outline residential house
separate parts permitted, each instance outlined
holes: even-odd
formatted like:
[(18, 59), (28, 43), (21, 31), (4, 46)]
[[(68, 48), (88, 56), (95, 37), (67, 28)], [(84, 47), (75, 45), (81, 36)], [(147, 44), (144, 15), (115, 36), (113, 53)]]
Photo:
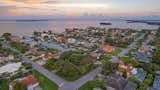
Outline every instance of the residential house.
[(133, 54), (132, 55), (136, 61), (137, 60), (144, 62), (150, 62), (152, 59), (152, 55), (151, 54), (147, 54), (142, 52), (137, 52)]
[(141, 68), (138, 68), (137, 70), (137, 74), (135, 74), (135, 76), (139, 81), (143, 82), (147, 74), (147, 71), (145, 71)]
[(19, 42), (23, 39), (21, 37), (17, 36), (11, 36), (10, 39), (11, 37), (11, 41), (18, 42)]
[(18, 72), (20, 67), (21, 67), (21, 62), (17, 62), (19, 63), (13, 63), (5, 65), (1, 67), (0, 68), (0, 75), (1, 75), (5, 73), (11, 74), (10, 75), (10, 76), (14, 75)]
[(155, 76), (155, 78), (153, 84), (153, 88), (156, 88), (154, 89), (160, 90), (160, 76)]
[(126, 64), (122, 61), (120, 61), (118, 67), (118, 71), (121, 72), (123, 73), (121, 74), (126, 73), (127, 73), (127, 76), (133, 75), (137, 73), (137, 69), (135, 68), (130, 64)]
[(138, 50), (138, 52), (146, 53), (145, 52), (147, 51), (144, 47), (140, 47)]
[(100, 56), (106, 53), (102, 50), (100, 49), (98, 49), (94, 51), (91, 53), (91, 57), (92, 56), (98, 59), (99, 59)]
[(67, 43), (72, 44), (76, 43), (76, 39), (72, 38), (68, 38), (67, 41)]
[(107, 88), (111, 88), (110, 87), (115, 89), (116, 90), (123, 90), (125, 87), (127, 83), (127, 80), (121, 76), (117, 74), (113, 73), (115, 74), (109, 74), (107, 77)]
[(109, 74), (107, 77), (107, 90), (136, 90), (137, 86), (138, 85), (134, 83), (129, 81), (121, 76), (121, 75), (114, 73), (113, 74)]
[(39, 83), (37, 79), (36, 79), (34, 75), (28, 75), (30, 76), (25, 76), (27, 77), (17, 79), (10, 83), (9, 88), (9, 90), (13, 90), (13, 89), (17, 82), (22, 83), (26, 85), (27, 85), (27, 90), (38, 90), (35, 88), (39, 88)]
[(48, 53), (46, 53), (44, 57), (43, 56), (44, 60), (48, 60), (58, 56), (60, 55), (56, 52), (51, 52), (53, 53), (50, 52)]
[(102, 49), (103, 51), (108, 53), (111, 52), (115, 51), (115, 47), (109, 45), (105, 45), (101, 47), (103, 48)]

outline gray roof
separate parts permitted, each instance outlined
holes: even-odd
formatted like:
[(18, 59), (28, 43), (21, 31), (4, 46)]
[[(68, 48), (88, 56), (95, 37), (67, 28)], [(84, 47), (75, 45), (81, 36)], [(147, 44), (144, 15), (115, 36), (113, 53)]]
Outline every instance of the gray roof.
[(141, 68), (140, 67), (137, 71), (137, 74), (135, 76), (136, 78), (142, 82), (143, 82), (147, 74), (148, 73)]
[(140, 61), (147, 62), (151, 61), (152, 60), (152, 56), (150, 55), (148, 55), (144, 53), (140, 52), (137, 52), (132, 55), (135, 59), (136, 59)]
[(111, 87), (116, 89), (117, 90), (123, 90), (127, 83), (127, 80), (123, 78), (123, 77), (116, 74), (111, 74), (107, 76), (107, 85)]
[(132, 82), (128, 82), (124, 89), (125, 90), (136, 90), (137, 86), (138, 85)]
[(158, 89), (156, 90), (160, 90), (160, 76), (155, 76), (154, 83), (153, 84), (153, 88)]

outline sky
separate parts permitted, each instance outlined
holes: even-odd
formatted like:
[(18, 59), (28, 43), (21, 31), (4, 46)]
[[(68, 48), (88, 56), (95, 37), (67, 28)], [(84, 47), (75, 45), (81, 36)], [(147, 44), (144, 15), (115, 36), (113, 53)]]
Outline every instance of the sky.
[(68, 17), (87, 16), (136, 16), (155, 15), (160, 16), (160, 0), (0, 0), (0, 19), (15, 18), (24, 17), (28, 18), (35, 17), (59, 17)]

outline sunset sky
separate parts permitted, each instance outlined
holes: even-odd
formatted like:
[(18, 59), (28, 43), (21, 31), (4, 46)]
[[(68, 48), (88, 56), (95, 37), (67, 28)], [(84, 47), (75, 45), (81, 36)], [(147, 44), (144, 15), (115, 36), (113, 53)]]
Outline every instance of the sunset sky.
[(110, 16), (119, 15), (131, 16), (138, 15), (160, 15), (160, 0), (0, 0), (0, 18), (15, 17), (23, 17), (40, 16), (38, 17), (45, 16), (69, 16), (69, 17), (73, 16), (98, 15)]

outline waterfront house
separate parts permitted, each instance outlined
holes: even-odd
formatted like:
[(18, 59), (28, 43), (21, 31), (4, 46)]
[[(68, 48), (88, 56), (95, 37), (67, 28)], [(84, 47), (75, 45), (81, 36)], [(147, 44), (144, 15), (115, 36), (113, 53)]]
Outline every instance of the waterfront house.
[(72, 38), (68, 38), (67, 41), (67, 43), (72, 44), (74, 44), (76, 41), (76, 39)]
[(11, 41), (15, 42), (19, 42), (23, 39), (18, 36), (11, 36), (10, 39), (11, 37)]
[(13, 89), (17, 82), (18, 83), (19, 81), (19, 83), (23, 83), (23, 84), (27, 85), (27, 90), (38, 90), (35, 88), (39, 88), (39, 84), (38, 80), (33, 76), (35, 75), (28, 75), (30, 76), (25, 76), (27, 77), (17, 79), (11, 82), (9, 86), (9, 90), (13, 90)]

